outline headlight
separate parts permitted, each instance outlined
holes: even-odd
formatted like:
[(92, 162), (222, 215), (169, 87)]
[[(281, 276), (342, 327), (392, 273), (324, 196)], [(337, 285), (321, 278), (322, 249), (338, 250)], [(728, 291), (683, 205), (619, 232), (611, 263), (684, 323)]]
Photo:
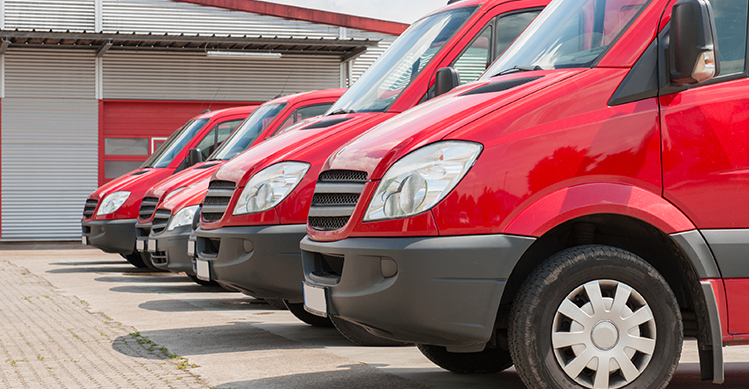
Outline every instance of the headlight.
[(298, 162), (283, 162), (271, 166), (264, 169), (255, 175), (246, 185), (239, 198), (232, 215), (237, 215), (255, 213), (265, 211), (274, 207), (289, 195), (302, 179), (310, 167), (310, 164)]
[(170, 231), (178, 227), (188, 225), (192, 225), (195, 215), (200, 206), (196, 205), (184, 208), (177, 212), (170, 220), (167, 229)]
[(370, 203), (363, 221), (369, 221), (407, 217), (430, 209), (446, 196), (458, 183), (473, 165), (482, 150), (483, 146), (477, 143), (461, 141), (443, 141), (426, 146), (407, 155), (394, 164), (386, 173), (380, 182)]
[(181, 187), (172, 191), (164, 198), (162, 202), (166, 202), (169, 198), (176, 194), (185, 189), (187, 189), (187, 187)]
[(107, 215), (112, 213), (119, 209), (129, 197), (130, 193), (129, 191), (117, 191), (119, 192), (114, 192), (106, 196), (99, 207), (97, 211), (97, 215)]

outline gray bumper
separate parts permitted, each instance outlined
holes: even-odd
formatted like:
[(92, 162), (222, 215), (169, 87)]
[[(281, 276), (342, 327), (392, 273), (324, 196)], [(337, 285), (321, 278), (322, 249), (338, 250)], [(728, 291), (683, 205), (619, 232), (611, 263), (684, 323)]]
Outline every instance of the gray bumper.
[(226, 227), (214, 230), (197, 229), (193, 235), (196, 240), (196, 252), (199, 259), (209, 261), (210, 265), (211, 280), (240, 290), (255, 297), (281, 299), (296, 303), (303, 302), (302, 282), (304, 278), (302, 271), (299, 242), (306, 235), (306, 225), (285, 225)]
[(82, 236), (86, 236), (90, 245), (109, 253), (116, 253), (126, 255), (133, 253), (135, 248), (135, 229), (136, 219), (116, 219), (114, 220), (90, 221), (82, 221)]
[(151, 262), (156, 268), (176, 273), (183, 272), (191, 276), (196, 276), (193, 266), (193, 260), (192, 256), (188, 256), (188, 251), (187, 243), (191, 234), (193, 231), (191, 226), (177, 227), (170, 231), (166, 230), (157, 234), (151, 231), (148, 239), (155, 239), (157, 250), (151, 253)]
[(376, 334), (400, 341), (456, 347), (468, 347), (488, 342), (492, 334), (500, 301), (506, 282), (518, 260), (535, 239), (526, 237), (503, 235), (474, 235), (468, 236), (405, 238), (351, 238), (334, 242), (315, 242), (306, 237), (301, 242), (305, 282), (325, 289), (328, 313), (365, 326)]

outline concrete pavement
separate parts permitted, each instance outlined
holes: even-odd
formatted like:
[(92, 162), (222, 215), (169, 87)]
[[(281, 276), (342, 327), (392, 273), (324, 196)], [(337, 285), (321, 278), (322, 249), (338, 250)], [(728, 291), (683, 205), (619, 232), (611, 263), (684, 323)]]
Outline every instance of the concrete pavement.
[[(167, 273), (151, 273), (133, 267), (118, 256), (74, 245), (47, 251), (44, 246), (25, 250), (5, 246), (0, 253), (0, 385), (10, 388), (122, 387), (311, 388), (496, 388), (524, 388), (513, 370), (493, 375), (456, 375), (437, 368), (413, 347), (367, 348), (352, 346), (333, 329), (311, 327), (298, 321), (287, 311), (279, 310), (250, 297), (192, 283), (186, 277)], [(727, 380), (720, 388), (749, 388), (749, 347), (725, 347)], [(685, 345), (682, 361), (670, 388), (710, 388), (716, 386), (700, 382), (695, 343), (689, 340)]]

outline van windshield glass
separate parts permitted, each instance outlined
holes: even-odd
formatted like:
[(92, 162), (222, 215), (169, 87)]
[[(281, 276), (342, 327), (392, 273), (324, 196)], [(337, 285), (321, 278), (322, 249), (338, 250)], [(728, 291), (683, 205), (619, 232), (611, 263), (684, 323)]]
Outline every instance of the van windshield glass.
[(144, 162), (141, 168), (151, 167), (154, 168), (165, 168), (171, 163), (180, 151), (186, 147), (186, 146), (204, 126), (210, 120), (207, 118), (189, 121), (184, 127), (172, 134), (156, 152)]
[(651, 0), (554, 0), (531, 24), (490, 68), (483, 74), (482, 79), (516, 71), (581, 67), (591, 67), (616, 41)]
[(255, 110), (223, 144), (210, 156), (209, 160), (228, 160), (233, 158), (249, 148), (257, 138), (277, 116), (287, 104), (284, 103), (280, 104), (265, 104)]
[(451, 10), (432, 15), (418, 21), (406, 30), (392, 45), (355, 83), (329, 110), (328, 114), (363, 112), (385, 112), (395, 101), (402, 92), (440, 51), (476, 10), (476, 7), (465, 7)]

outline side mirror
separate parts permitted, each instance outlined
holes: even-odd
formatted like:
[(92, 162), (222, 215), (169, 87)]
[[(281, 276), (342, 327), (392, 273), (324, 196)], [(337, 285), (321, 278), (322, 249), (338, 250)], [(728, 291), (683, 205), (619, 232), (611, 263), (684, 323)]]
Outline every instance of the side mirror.
[(670, 78), (673, 83), (679, 85), (694, 84), (706, 81), (713, 78), (719, 74), (719, 63), (717, 45), (717, 37), (710, 3), (706, 0), (680, 0), (673, 6), (669, 36)]
[(435, 90), (434, 97), (439, 96), (448, 92), (454, 88), (460, 85), (460, 77), (458, 71), (451, 67), (439, 68), (436, 73), (435, 84)]
[(203, 162), (203, 159), (202, 154), (199, 149), (195, 148), (188, 150), (188, 167), (192, 166), (198, 163)]

